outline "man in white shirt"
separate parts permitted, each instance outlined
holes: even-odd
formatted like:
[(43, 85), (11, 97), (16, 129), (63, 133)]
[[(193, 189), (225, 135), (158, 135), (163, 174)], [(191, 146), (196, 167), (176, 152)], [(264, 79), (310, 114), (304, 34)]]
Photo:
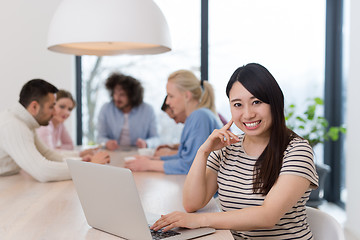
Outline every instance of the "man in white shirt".
[[(20, 93), (19, 103), (15, 104), (12, 108), (1, 113), (0, 114), (0, 176), (12, 175), (18, 173), (21, 168), (37, 180), (42, 182), (66, 180), (71, 178), (66, 162), (64, 162), (64, 156), (48, 148), (38, 137), (35, 132), (36, 127), (48, 125), (48, 124), (54, 113), (55, 95), (58, 90), (55, 86), (41, 79), (33, 79), (26, 83), (23, 87)], [(84, 159), (92, 162), (105, 164), (110, 161), (109, 155), (104, 152), (99, 152), (90, 158)]]

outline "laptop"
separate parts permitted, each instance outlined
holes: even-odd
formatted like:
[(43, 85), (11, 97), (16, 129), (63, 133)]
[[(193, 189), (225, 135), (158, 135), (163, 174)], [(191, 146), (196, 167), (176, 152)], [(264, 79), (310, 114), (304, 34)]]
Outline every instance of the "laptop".
[[(164, 231), (164, 233), (151, 231), (148, 227), (153, 224), (161, 215), (147, 214), (152, 219), (147, 220), (146, 215), (143, 210), (132, 173), (129, 169), (86, 162), (77, 160), (66, 159), (84, 213), (87, 221), (90, 226), (96, 229), (127, 239), (141, 240), (162, 239), (168, 240), (183, 239), (190, 239), (209, 234), (214, 233), (216, 229), (210, 228), (200, 228), (196, 229), (176, 228), (169, 233)], [(155, 238), (158, 234), (162, 238)]]

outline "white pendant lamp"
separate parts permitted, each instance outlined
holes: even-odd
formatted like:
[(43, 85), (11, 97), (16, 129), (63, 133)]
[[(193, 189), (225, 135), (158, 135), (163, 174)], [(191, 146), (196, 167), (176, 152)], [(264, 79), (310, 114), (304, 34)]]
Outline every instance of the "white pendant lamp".
[(154, 54), (166, 52), (171, 50), (171, 42), (169, 28), (163, 14), (157, 5), (151, 0), (63, 0), (56, 11), (51, 22), (48, 35), (48, 49), (57, 52), (76, 55), (95, 55), (99, 56), (125, 54)]

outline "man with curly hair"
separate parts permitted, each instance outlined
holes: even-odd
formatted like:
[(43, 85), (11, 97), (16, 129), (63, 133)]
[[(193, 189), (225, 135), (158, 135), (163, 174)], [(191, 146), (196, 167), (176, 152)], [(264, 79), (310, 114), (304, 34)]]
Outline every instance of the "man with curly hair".
[(142, 139), (147, 139), (158, 136), (156, 120), (155, 114), (153, 108), (148, 104), (143, 101), (143, 96), (144, 90), (140, 82), (133, 77), (118, 73), (113, 73), (108, 78), (105, 85), (109, 92), (111, 97), (111, 101), (103, 105), (99, 114), (98, 123), (98, 142), (101, 144), (105, 144), (106, 149), (111, 150), (115, 150), (121, 146), (132, 146), (145, 147), (143, 143)]

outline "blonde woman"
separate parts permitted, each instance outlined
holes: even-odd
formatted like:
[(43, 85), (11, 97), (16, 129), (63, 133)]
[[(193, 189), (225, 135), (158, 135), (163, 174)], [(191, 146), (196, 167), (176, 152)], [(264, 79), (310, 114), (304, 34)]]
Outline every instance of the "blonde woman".
[(217, 116), (213, 89), (211, 85), (205, 81), (202, 87), (199, 79), (191, 72), (187, 70), (178, 70), (169, 76), (166, 88), (168, 96), (166, 102), (173, 112), (175, 116), (185, 112), (186, 119), (181, 136), (179, 149), (178, 153), (174, 155), (158, 157), (136, 156), (134, 160), (126, 162), (125, 166), (133, 171), (153, 171), (164, 172), (167, 174), (187, 174), (189, 170), (198, 149), (212, 132), (215, 129), (219, 129), (222, 125)]

